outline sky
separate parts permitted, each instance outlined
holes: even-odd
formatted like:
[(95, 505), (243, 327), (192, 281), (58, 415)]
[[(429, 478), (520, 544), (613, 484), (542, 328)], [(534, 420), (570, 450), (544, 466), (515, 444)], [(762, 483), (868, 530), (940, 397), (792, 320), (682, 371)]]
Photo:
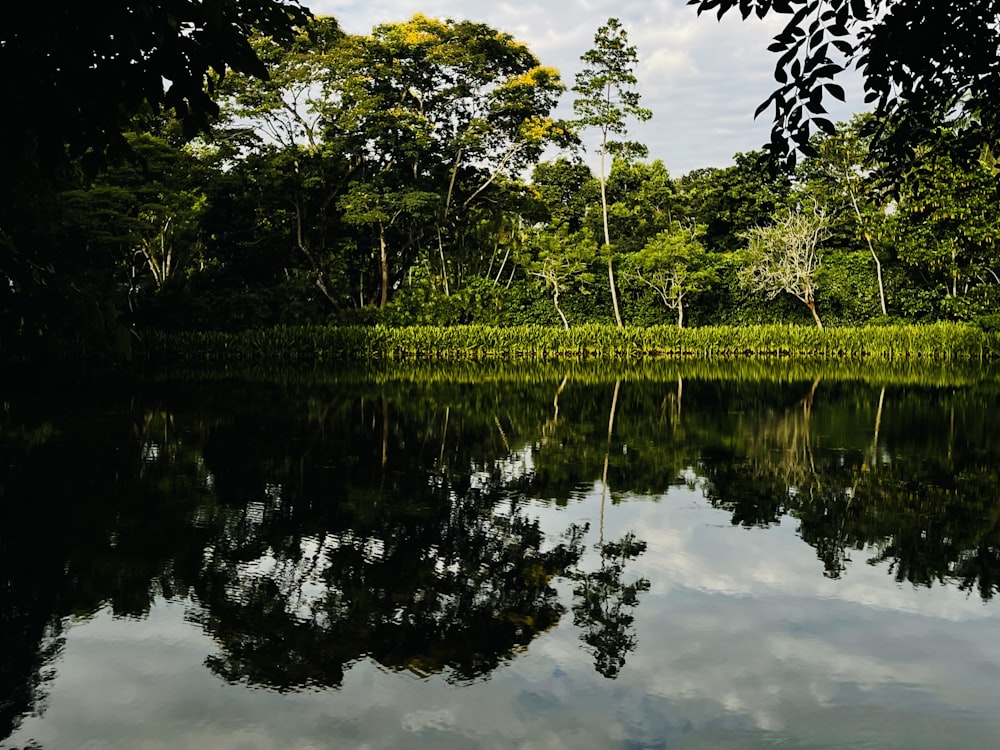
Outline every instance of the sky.
[[(611, 17), (620, 19), (638, 53), (637, 77), (642, 106), (652, 110), (652, 121), (630, 125), (628, 138), (648, 145), (650, 159), (661, 159), (674, 177), (699, 167), (723, 167), (733, 163), (733, 154), (759, 148), (769, 140), (771, 117), (767, 111), (754, 121), (753, 112), (776, 86), (773, 79), (774, 55), (765, 49), (782, 26), (782, 18), (740, 20), (739, 14), (729, 14), (720, 22), (714, 14), (699, 14), (683, 0), (495, 0), (478, 4), (461, 0), (302, 0), (315, 15), (333, 15), (348, 34), (368, 34), (377, 23), (406, 21), (418, 12), (433, 17), (484, 22), (526, 44), (543, 64), (558, 68), (568, 89), (582, 65), (579, 57), (593, 45), (595, 31)], [(847, 120), (853, 112), (863, 109), (857, 87), (847, 84), (848, 102), (831, 111), (834, 120)], [(571, 117), (573, 93), (566, 91), (558, 115)], [(584, 140), (590, 147), (584, 156), (592, 166), (596, 163), (592, 138)]]

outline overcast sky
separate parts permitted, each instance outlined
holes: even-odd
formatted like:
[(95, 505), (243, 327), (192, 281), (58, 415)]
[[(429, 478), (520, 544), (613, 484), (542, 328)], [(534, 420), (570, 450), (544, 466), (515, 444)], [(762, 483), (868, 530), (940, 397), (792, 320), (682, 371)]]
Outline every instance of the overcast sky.
[[(334, 15), (347, 33), (366, 34), (378, 23), (404, 21), (419, 12), (429, 16), (485, 22), (527, 44), (543, 64), (558, 67), (568, 88), (581, 66), (580, 56), (592, 46), (595, 30), (612, 16), (621, 20), (639, 54), (637, 72), (643, 105), (654, 112), (652, 121), (632, 127), (628, 136), (649, 146), (651, 159), (661, 159), (675, 177), (695, 168), (731, 164), (734, 153), (760, 148), (768, 139), (771, 114), (765, 113), (755, 122), (753, 112), (775, 87), (772, 75), (775, 57), (765, 49), (781, 26), (781, 19), (740, 19), (738, 13), (719, 22), (713, 14), (698, 15), (684, 0), (541, 0), (474, 2), (459, 0), (302, 0), (317, 15)], [(847, 119), (852, 111), (863, 108), (860, 98), (849, 95), (847, 104), (832, 112), (834, 120)], [(565, 117), (571, 113), (573, 92), (565, 93), (561, 107)]]

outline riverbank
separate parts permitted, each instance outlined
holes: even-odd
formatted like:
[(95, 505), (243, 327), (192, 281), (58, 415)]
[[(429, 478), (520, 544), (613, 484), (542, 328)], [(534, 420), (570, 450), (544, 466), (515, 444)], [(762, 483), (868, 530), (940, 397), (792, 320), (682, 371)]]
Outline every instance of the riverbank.
[(830, 360), (920, 360), (940, 362), (994, 360), (1000, 358), (1000, 334), (957, 323), (819, 329), (814, 327), (777, 325), (745, 327), (727, 326), (680, 329), (670, 326), (616, 328), (609, 325), (586, 325), (568, 329), (544, 326), (493, 327), (489, 326), (421, 327), (281, 327), (232, 333), (211, 332), (149, 333), (143, 339), (142, 354), (150, 363), (189, 364), (318, 364), (355, 361), (401, 360), (504, 361), (689, 358), (800, 358)]

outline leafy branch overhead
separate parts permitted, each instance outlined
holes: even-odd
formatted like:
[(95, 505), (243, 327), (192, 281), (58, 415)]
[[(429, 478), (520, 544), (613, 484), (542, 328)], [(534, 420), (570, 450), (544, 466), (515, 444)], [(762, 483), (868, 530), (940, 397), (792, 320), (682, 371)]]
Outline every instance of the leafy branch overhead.
[(778, 55), (774, 76), (779, 86), (758, 108), (757, 115), (772, 106), (775, 112), (769, 148), (773, 155), (793, 166), (797, 153), (815, 155), (809, 137), (817, 131), (833, 134), (834, 125), (826, 115), (827, 96), (844, 102), (845, 90), (835, 79), (853, 67), (862, 74), (865, 103), (874, 107), (872, 153), (898, 169), (912, 158), (913, 145), (934, 142), (938, 129), (945, 126), (957, 129), (964, 154), (970, 157), (978, 154), (984, 146), (995, 147), (1000, 136), (1000, 10), (996, 0), (964, 0), (958, 4), (936, 0), (687, 0), (699, 13), (714, 12), (720, 18), (734, 10), (744, 17), (790, 16), (787, 22), (768, 49)]

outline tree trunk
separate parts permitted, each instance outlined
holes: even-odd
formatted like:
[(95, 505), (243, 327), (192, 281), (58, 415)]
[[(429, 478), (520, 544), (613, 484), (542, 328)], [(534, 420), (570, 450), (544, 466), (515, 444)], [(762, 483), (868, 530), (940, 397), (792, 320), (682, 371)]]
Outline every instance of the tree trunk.
[(553, 300), (555, 308), (563, 323), (565, 330), (569, 330), (570, 327), (567, 319), (560, 307), (558, 301), (559, 293), (557, 288), (553, 293)]
[(882, 265), (869, 240), (869, 248), (875, 262), (876, 266), (877, 277), (882, 315), (888, 315), (882, 269)]
[(387, 251), (384, 226), (380, 223), (379, 227), (380, 251), (380, 270), (381, 288), (379, 304), (379, 308), (382, 309), (386, 307), (388, 295), (388, 270)]
[[(862, 231), (870, 252), (876, 265), (876, 270), (881, 309), (883, 315), (888, 315), (887, 307), (881, 262), (874, 249), (870, 233), (866, 231)], [(863, 219), (854, 189), (849, 187), (848, 191), (859, 226), (862, 225)]]
[(822, 331), (823, 326), (819, 317), (817, 313), (816, 308), (814, 301), (811, 300), (806, 302), (809, 309), (818, 328)]
[(683, 328), (684, 312), (682, 300), (682, 297), (679, 296), (677, 302), (678, 314), (677, 325), (679, 329)]
[(601, 147), (600, 166), (600, 184), (604, 238), (608, 254), (608, 277), (616, 323), (619, 328), (623, 328), (623, 323), (619, 308), (613, 266), (613, 258), (611, 252), (606, 184), (605, 164), (606, 154), (606, 135)]
[(445, 296), (450, 296), (449, 289), (447, 269), (443, 248), (443, 242), (440, 228), (438, 228), (438, 240), (440, 261), (441, 261), (443, 285)]

